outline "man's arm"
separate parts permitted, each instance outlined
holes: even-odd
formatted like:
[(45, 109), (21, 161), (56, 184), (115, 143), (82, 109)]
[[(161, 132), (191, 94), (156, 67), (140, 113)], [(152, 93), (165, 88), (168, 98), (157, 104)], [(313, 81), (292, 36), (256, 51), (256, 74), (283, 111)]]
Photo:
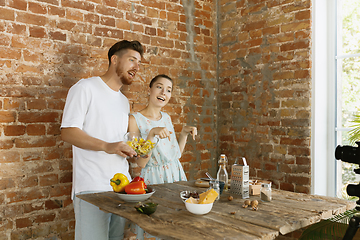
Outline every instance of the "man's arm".
[(132, 157), (136, 155), (136, 152), (129, 146), (123, 142), (119, 142), (109, 143), (96, 138), (90, 136), (86, 133), (80, 129), (76, 127), (71, 127), (67, 128), (61, 128), (61, 134), (62, 140), (82, 149), (97, 151), (103, 151), (109, 154), (117, 154), (123, 157), (128, 157), (126, 156)]

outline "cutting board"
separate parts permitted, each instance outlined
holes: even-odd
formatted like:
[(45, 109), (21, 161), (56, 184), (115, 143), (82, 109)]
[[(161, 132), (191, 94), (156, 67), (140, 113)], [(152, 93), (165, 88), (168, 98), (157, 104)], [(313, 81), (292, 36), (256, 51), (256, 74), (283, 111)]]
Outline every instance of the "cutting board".
[(200, 179), (197, 179), (195, 182), (195, 186), (198, 187), (209, 188), (209, 181)]

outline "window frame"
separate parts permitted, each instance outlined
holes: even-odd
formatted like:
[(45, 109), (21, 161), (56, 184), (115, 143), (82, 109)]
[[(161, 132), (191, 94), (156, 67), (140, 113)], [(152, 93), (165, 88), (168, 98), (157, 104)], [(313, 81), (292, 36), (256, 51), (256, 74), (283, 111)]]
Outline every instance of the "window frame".
[(312, 167), (311, 176), (311, 193), (313, 194), (336, 197), (337, 187), (337, 174), (340, 164), (337, 163), (334, 156), (336, 141), (335, 143), (336, 135), (335, 129), (336, 125), (336, 120), (334, 116), (336, 116), (336, 76), (334, 70), (336, 66), (335, 56), (336, 38), (336, 0), (315, 0), (313, 3), (313, 10), (312, 14), (313, 20), (313, 28), (312, 37), (313, 41), (312, 50), (313, 53), (312, 58), (313, 62), (312, 69), (312, 99), (311, 154), (311, 161)]

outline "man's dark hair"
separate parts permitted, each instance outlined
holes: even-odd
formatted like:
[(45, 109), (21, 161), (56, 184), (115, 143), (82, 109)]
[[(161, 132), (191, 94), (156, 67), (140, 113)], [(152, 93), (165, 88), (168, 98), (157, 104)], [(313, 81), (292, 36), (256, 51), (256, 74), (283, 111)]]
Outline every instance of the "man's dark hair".
[(135, 40), (136, 41), (134, 41), (123, 40), (116, 43), (109, 49), (108, 54), (109, 65), (110, 65), (111, 59), (112, 56), (119, 53), (120, 51), (129, 49), (134, 50), (140, 53), (141, 57), (143, 57), (143, 53), (144, 53), (143, 47), (140, 42)]
[(168, 76), (164, 74), (160, 74), (156, 76), (150, 81), (149, 87), (151, 88), (156, 81), (160, 78), (165, 78), (169, 80), (173, 85), (173, 80)]

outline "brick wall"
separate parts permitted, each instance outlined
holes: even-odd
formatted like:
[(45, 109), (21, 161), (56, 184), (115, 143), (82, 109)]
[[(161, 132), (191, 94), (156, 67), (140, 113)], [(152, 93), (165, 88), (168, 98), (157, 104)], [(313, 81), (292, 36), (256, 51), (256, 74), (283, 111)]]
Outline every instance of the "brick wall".
[(190, 180), (196, 178), (215, 165), (216, 151), (216, 131), (215, 133), (217, 101), (216, 60), (215, 4), (211, 1), (146, 1), (88, 0), (84, 1), (58, 0), (29, 1), (25, 0), (0, 0), (0, 79), (1, 85), (0, 110), (0, 131), (1, 135), (0, 154), (0, 239), (73, 239), (75, 221), (70, 197), (72, 162), (70, 145), (61, 142), (59, 129), (62, 111), (68, 89), (79, 79), (104, 73), (108, 65), (107, 50), (114, 43), (122, 39), (137, 40), (143, 43), (146, 49), (144, 63), (135, 83), (124, 90), (130, 100), (133, 111), (139, 110), (145, 106), (148, 82), (157, 74), (164, 73), (174, 78), (176, 85), (172, 100), (165, 110), (171, 115), (176, 131), (180, 133), (183, 123), (198, 126), (200, 137), (197, 142), (190, 139), (181, 160)]
[(309, 192), (310, 172), (309, 144), (310, 138), (310, 6), (309, 1), (272, 1), (152, 0), (134, 1), (104, 0), (0, 0), (0, 135), (0, 240), (19, 239), (73, 239), (75, 222), (70, 198), (72, 162), (70, 145), (61, 142), (59, 129), (62, 111), (68, 89), (79, 79), (104, 73), (107, 67), (107, 50), (115, 42), (123, 39), (138, 40), (144, 44), (146, 51), (141, 72), (132, 86), (124, 88), (134, 111), (142, 109), (146, 104), (147, 86), (151, 78), (157, 74), (164, 73), (174, 78), (176, 85), (171, 103), (164, 110), (170, 114), (177, 132), (186, 124), (198, 126), (200, 137), (195, 141), (189, 139), (181, 160), (189, 180), (202, 177), (207, 170), (215, 177), (217, 158), (220, 152), (227, 153), (231, 164), (237, 156), (246, 156), (252, 169), (251, 176), (271, 179), (277, 187), (294, 191)]
[(219, 148), (230, 157), (230, 164), (237, 158), (245, 156), (250, 166), (250, 174), (253, 178), (268, 179), (272, 181), (276, 188), (298, 192), (310, 193), (311, 173), (310, 147), (311, 89), (311, 0), (270, 0), (266, 1), (256, 0), (239, 1), (227, 0), (220, 0), (219, 26), (219, 91), (218, 95), (219, 109), (218, 124)]

